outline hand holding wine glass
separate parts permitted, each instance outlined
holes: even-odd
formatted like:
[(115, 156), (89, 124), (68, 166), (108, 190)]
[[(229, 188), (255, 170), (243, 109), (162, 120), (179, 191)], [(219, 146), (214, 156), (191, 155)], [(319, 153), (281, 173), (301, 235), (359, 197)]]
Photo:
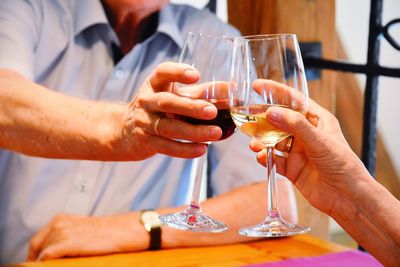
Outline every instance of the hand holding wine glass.
[[(216, 125), (220, 127), (222, 131), (221, 140), (227, 138), (234, 133), (236, 127), (230, 115), (229, 106), (229, 74), (232, 54), (233, 40), (234, 39), (222, 36), (215, 36), (199, 33), (188, 33), (181, 55), (180, 62), (185, 63), (197, 69), (201, 77), (196, 84), (189, 86), (176, 83), (174, 87), (174, 93), (181, 96), (192, 99), (199, 99), (213, 104), (218, 110), (218, 114), (214, 119), (208, 120), (202, 120), (191, 117), (178, 116), (182, 121), (196, 125)], [(227, 230), (227, 226), (203, 213), (200, 207), (200, 191), (203, 177), (204, 163), (207, 158), (207, 151), (204, 155), (194, 160), (195, 176), (194, 186), (191, 201), (184, 211), (160, 216), (161, 223), (178, 229), (202, 232), (221, 232)]]
[[(231, 76), (230, 104), (232, 118), (240, 130), (265, 147), (267, 155), (268, 195), (268, 214), (264, 221), (257, 225), (241, 229), (239, 233), (246, 236), (265, 237), (272, 237), (287, 236), (307, 232), (309, 228), (290, 224), (283, 220), (279, 212), (277, 190), (276, 186), (275, 145), (292, 134), (283, 131), (270, 124), (265, 115), (270, 107), (280, 107), (290, 109), (304, 115), (307, 113), (308, 92), (303, 65), (296, 37), (290, 34), (278, 34), (276, 35), (263, 35), (235, 38)], [(276, 86), (282, 84), (286, 86)]]

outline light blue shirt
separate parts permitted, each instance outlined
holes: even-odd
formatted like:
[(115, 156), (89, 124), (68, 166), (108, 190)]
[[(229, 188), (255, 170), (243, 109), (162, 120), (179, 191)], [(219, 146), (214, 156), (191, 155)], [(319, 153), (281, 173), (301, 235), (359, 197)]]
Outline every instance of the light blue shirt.
[[(211, 13), (186, 6), (169, 5), (160, 12), (157, 32), (135, 47), (114, 66), (110, 42), (118, 42), (99, 0), (0, 0), (0, 68), (13, 69), (34, 81), (61, 93), (81, 98), (106, 101), (130, 101), (145, 79), (160, 62), (177, 61), (187, 32), (192, 31), (233, 35), (239, 34), (236, 30), (220, 21)], [(106, 215), (147, 208), (157, 208), (183, 204), (189, 185), (188, 178), (193, 161), (158, 155), (140, 162), (104, 162), (42, 159), (0, 150), (0, 264), (25, 261), (29, 241), (32, 235), (50, 221), (56, 213), (70, 213), (84, 215)], [(256, 163), (254, 154), (248, 149), (249, 139), (240, 134), (235, 134), (232, 138), (214, 144), (212, 158), (212, 186), (215, 193), (220, 194), (242, 185), (264, 179), (265, 175), (263, 168)]]

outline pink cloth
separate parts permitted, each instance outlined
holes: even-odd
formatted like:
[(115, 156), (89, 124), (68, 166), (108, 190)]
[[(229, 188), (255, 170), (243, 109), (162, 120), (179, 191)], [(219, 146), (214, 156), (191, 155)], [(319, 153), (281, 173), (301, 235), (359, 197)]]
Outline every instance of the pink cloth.
[(252, 265), (247, 265), (254, 267), (300, 267), (298, 266), (307, 267), (311, 266), (338, 267), (379, 267), (384, 266), (380, 263), (373, 257), (370, 254), (356, 250), (350, 250), (346, 251), (337, 253), (332, 253), (321, 256), (297, 258), (275, 262), (267, 263)]

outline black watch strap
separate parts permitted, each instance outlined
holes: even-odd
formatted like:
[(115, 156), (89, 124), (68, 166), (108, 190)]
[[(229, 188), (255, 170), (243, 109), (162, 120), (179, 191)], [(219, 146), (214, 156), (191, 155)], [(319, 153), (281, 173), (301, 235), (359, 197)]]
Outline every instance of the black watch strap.
[(150, 241), (149, 250), (159, 250), (161, 247), (161, 227), (159, 226), (155, 227), (153, 227), (149, 233), (150, 237)]
[(158, 218), (159, 214), (156, 211), (152, 210), (142, 210), (141, 213), (140, 217), (140, 221), (143, 225), (146, 231), (148, 232), (150, 241), (149, 242), (149, 250), (159, 250), (161, 247), (161, 226), (160, 222)]

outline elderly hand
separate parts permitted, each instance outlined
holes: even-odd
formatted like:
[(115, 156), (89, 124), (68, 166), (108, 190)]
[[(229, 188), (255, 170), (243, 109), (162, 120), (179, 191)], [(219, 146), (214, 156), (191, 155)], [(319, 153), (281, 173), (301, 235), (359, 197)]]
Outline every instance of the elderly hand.
[[(286, 132), (290, 132), (295, 138), (293, 142), (292, 148), (287, 159), (281, 157), (277, 157), (277, 171), (289, 178), (312, 205), (326, 213), (330, 214), (336, 200), (341, 198), (341, 194), (350, 194), (347, 188), (357, 181), (348, 178), (351, 177), (362, 177), (366, 170), (361, 162), (348, 145), (341, 131), (340, 126), (337, 120), (333, 115), (310, 99), (309, 101), (309, 110), (306, 116), (287, 108), (271, 107), (266, 114), (267, 118), (272, 125)], [(260, 163), (265, 165), (266, 156), (262, 146), (254, 142), (249, 145), (253, 151), (258, 152), (257, 158)], [(278, 84), (278, 90), (283, 90), (284, 86)], [(285, 140), (277, 147), (284, 147)], [(277, 86), (275, 82), (273, 86)]]
[[(197, 71), (187, 65), (178, 63), (169, 63), (160, 64), (154, 72), (141, 87), (139, 92), (129, 106), (122, 132), (123, 141), (118, 144), (123, 149), (130, 159), (137, 160), (145, 159), (159, 153), (175, 157), (192, 158), (202, 155), (205, 151), (205, 145), (201, 142), (216, 141), (221, 137), (222, 131), (219, 127), (212, 125), (193, 125), (175, 118), (175, 115), (191, 117), (198, 119), (207, 120), (215, 118), (217, 114), (217, 108), (212, 104), (202, 100), (183, 97), (173, 93), (172, 90), (174, 82), (189, 84), (196, 82), (199, 77)], [(192, 142), (181, 142), (177, 140), (187, 140)]]
[(89, 256), (132, 251), (145, 250), (148, 246), (148, 234), (142, 225), (133, 222), (139, 222), (139, 212), (101, 217), (88, 217), (72, 215), (57, 215), (43, 228), (34, 235), (31, 240), (27, 260), (30, 261), (54, 259), (69, 256)]

